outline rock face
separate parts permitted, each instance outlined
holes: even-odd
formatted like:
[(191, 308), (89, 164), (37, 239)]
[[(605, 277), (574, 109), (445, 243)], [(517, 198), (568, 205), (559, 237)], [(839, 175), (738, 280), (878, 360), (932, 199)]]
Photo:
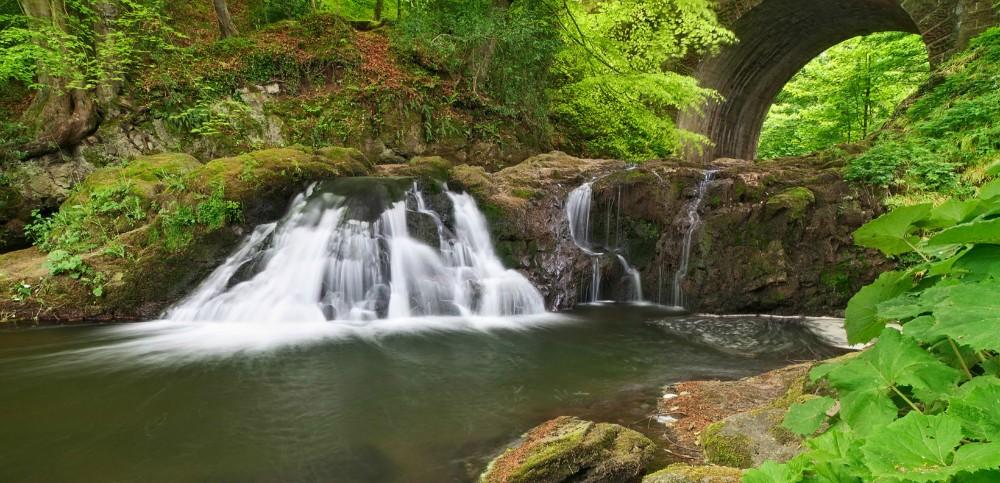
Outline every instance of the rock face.
[[(708, 166), (676, 161), (652, 161), (632, 168), (619, 161), (577, 159), (561, 153), (549, 153), (495, 173), (463, 164), (452, 169), (451, 182), (473, 192), (490, 215), (499, 250), (509, 265), (526, 272), (545, 295), (551, 308), (567, 308), (584, 299), (590, 288), (595, 263), (571, 241), (565, 209), (567, 194), (586, 181), (594, 182), (590, 229), (593, 242), (624, 256), (640, 273), (644, 300), (673, 305), (675, 274), (682, 263), (686, 230), (691, 228), (689, 209), (695, 205), (706, 167), (717, 171), (696, 208), (700, 221), (693, 226), (688, 271), (679, 284), (686, 308), (709, 312), (762, 312), (818, 315), (836, 313), (853, 293), (885, 268), (882, 257), (854, 246), (850, 234), (878, 213), (878, 205), (842, 180), (839, 166), (819, 159), (784, 160), (779, 164), (722, 159)], [(627, 299), (632, 279), (615, 257), (602, 257), (599, 263), (602, 299)]]
[(570, 417), (560, 417), (537, 426), (524, 435), (516, 445), (508, 449), (491, 462), (480, 478), (480, 483), (558, 483), (562, 482), (587, 483), (623, 483), (639, 481), (654, 454), (654, 443), (639, 433), (615, 424), (590, 422)]

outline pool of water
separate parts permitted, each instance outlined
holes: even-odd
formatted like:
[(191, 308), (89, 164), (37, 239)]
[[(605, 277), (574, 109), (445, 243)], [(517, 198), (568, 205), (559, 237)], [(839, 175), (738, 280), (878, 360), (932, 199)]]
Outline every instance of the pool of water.
[(541, 421), (564, 414), (622, 423), (653, 435), (662, 430), (649, 417), (661, 386), (676, 381), (707, 378), (736, 378), (763, 372), (796, 361), (838, 354), (810, 323), (785, 319), (681, 315), (657, 308), (614, 305), (582, 308), (570, 313), (517, 320), (412, 319), (356, 326), (344, 324), (152, 323), (0, 332), (0, 481), (165, 482), (469, 482), (499, 448)]

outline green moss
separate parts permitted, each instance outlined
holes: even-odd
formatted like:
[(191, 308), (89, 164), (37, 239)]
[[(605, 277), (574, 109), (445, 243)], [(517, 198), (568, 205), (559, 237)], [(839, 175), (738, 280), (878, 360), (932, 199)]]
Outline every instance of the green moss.
[(752, 443), (748, 436), (737, 434), (724, 434), (724, 422), (716, 422), (706, 427), (699, 439), (700, 444), (708, 462), (719, 465), (737, 468), (749, 468), (752, 464)]
[(743, 473), (740, 469), (722, 466), (710, 465), (692, 465), (677, 463), (644, 477), (641, 483), (735, 483), (740, 481)]
[(638, 476), (653, 454), (653, 444), (648, 438), (634, 431), (612, 424), (590, 422), (568, 417), (562, 417), (531, 430), (517, 447), (511, 448), (492, 461), (479, 480), (484, 483), (530, 483), (544, 481), (569, 481), (575, 476), (586, 474), (590, 481), (602, 481), (613, 474), (617, 479), (631, 471)]
[(525, 199), (533, 199), (540, 196), (542, 194), (534, 189), (526, 188), (516, 188), (511, 191), (512, 195), (518, 198)]
[(460, 187), (465, 189), (479, 198), (487, 196), (495, 190), (491, 180), (483, 167), (463, 164), (452, 168), (450, 174), (450, 178)]
[(420, 178), (439, 181), (444, 181), (448, 179), (453, 165), (450, 161), (438, 156), (433, 156), (429, 157), (415, 157), (408, 162), (409, 167), (408, 174)]
[(804, 215), (806, 210), (816, 201), (815, 195), (810, 189), (803, 187), (794, 187), (785, 190), (780, 193), (769, 198), (766, 204), (767, 211), (772, 215), (782, 211), (787, 210), (790, 218), (794, 220), (800, 219)]

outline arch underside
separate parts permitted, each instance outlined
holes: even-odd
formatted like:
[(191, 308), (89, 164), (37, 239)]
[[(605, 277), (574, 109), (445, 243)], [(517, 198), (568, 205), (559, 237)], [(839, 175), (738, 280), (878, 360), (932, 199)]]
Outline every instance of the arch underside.
[(920, 29), (898, 0), (764, 0), (739, 17), (731, 26), (740, 41), (716, 56), (702, 62), (695, 73), (702, 85), (716, 90), (722, 95), (722, 101), (710, 101), (701, 114), (687, 113), (679, 117), (679, 127), (707, 136), (715, 145), (695, 157), (709, 160), (723, 157), (754, 159), (762, 125), (770, 106), (785, 84), (811, 60), (832, 46), (857, 36), (886, 31), (920, 33)]

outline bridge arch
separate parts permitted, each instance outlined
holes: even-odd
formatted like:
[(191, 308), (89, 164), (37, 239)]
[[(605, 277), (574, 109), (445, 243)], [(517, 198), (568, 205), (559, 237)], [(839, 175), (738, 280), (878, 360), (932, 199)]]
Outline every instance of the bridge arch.
[(996, 23), (996, 15), (990, 0), (719, 0), (719, 19), (736, 33), (739, 43), (724, 49), (717, 55), (701, 60), (693, 73), (702, 85), (717, 90), (723, 99), (709, 102), (701, 112), (680, 114), (678, 127), (705, 135), (714, 144), (702, 153), (692, 153), (690, 157), (708, 160), (723, 157), (754, 159), (762, 125), (769, 108), (785, 84), (811, 60), (827, 49), (853, 37), (887, 31), (900, 31), (922, 35), (932, 65), (940, 63), (977, 33)]

